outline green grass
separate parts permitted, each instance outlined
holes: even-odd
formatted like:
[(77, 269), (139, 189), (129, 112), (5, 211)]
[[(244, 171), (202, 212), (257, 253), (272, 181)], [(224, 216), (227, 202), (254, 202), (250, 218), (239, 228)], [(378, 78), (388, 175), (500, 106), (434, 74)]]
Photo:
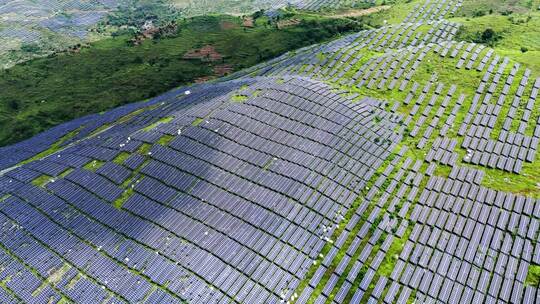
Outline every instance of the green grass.
[(167, 123), (173, 120), (175, 118), (173, 117), (165, 117), (150, 125), (142, 129), (145, 131), (149, 131), (155, 128), (161, 124)]
[(197, 126), (201, 124), (204, 120), (203, 118), (197, 118), (192, 122), (192, 126)]
[(458, 12), (457, 15), (462, 16), (472, 17), (484, 15), (497, 14), (508, 12), (517, 13), (524, 13), (533, 11), (540, 5), (540, 1), (536, 0), (514, 0), (510, 1), (488, 0), (465, 0), (462, 7)]
[[(455, 40), (475, 41), (478, 37), (478, 35), (488, 29), (493, 29), (499, 38), (491, 44), (499, 55), (509, 57), (517, 62), (524, 64), (535, 72), (532, 75), (536, 77), (540, 76), (540, 34), (538, 34), (538, 28), (540, 28), (540, 10), (537, 9), (540, 5), (540, 0), (501, 1), (485, 0), (478, 1), (466, 1), (459, 17), (449, 20), (463, 24)], [(479, 17), (471, 17), (473, 11), (483, 11), (488, 12), (489, 8), (493, 8), (493, 12)], [(508, 11), (514, 12), (510, 14), (502, 14)]]
[(38, 177), (30, 182), (35, 186), (39, 187), (43, 187), (49, 182), (50, 182), (52, 177), (47, 175), (42, 175)]
[(83, 166), (84, 169), (95, 172), (98, 169), (106, 163), (103, 161), (97, 160), (93, 160)]
[(62, 178), (68, 175), (69, 174), (73, 171), (75, 170), (72, 168), (70, 168), (61, 173), (58, 177), (62, 177)]
[[(60, 123), (91, 113), (99, 113), (121, 105), (150, 98), (178, 86), (189, 84), (202, 77), (217, 77), (214, 69), (224, 65), (236, 71), (275, 57), (288, 51), (311, 44), (328, 40), (342, 34), (362, 29), (362, 24), (346, 19), (336, 19), (297, 14), (290, 17), (303, 20), (300, 24), (279, 30), (274, 25), (263, 22), (252, 28), (242, 28), (240, 17), (224, 16), (203, 16), (178, 21), (178, 31), (170, 36), (157, 39), (149, 39), (136, 46), (129, 42), (133, 36), (126, 34), (96, 42), (74, 54), (60, 54), (25, 62), (0, 72), (0, 146), (11, 144), (30, 137)], [(184, 59), (184, 53), (207, 45), (212, 45), (223, 58), (214, 62), (198, 59)], [(223, 22), (234, 26), (224, 28)]]
[(151, 145), (147, 143), (143, 143), (139, 148), (137, 151), (139, 153), (143, 155), (148, 155), (150, 152), (152, 145)]
[[(152, 147), (153, 146), (147, 143), (143, 143), (138, 149), (137, 152), (147, 158), (141, 165), (132, 172), (129, 178), (125, 180), (121, 186), (124, 190), (120, 196), (112, 203), (115, 208), (121, 209), (123, 205), (134, 193), (134, 188), (137, 183), (141, 181), (142, 177), (139, 175), (140, 169), (148, 163), (148, 156)], [(167, 143), (175, 137), (168, 135), (164, 135), (161, 139), (160, 137), (161, 144)], [(126, 157), (121, 154), (115, 160), (116, 163), (120, 162), (122, 164)]]
[(418, 4), (422, 4), (425, 2), (422, 0), (390, 0), (388, 1), (384, 1), (378, 4), (393, 5), (390, 9), (364, 16), (359, 17), (355, 19), (365, 23), (373, 27), (379, 27), (383, 26), (387, 24), (397, 24), (403, 22), (406, 17), (414, 8)]
[(250, 97), (243, 95), (233, 95), (231, 99), (234, 102), (241, 103), (247, 100)]
[(536, 265), (532, 264), (529, 267), (526, 279), (525, 284), (526, 285), (537, 287), (540, 283), (540, 265)]
[(452, 167), (443, 165), (438, 165), (435, 170), (434, 173), (435, 176), (446, 177), (446, 178), (449, 177), (451, 170), (452, 172)]
[[(392, 244), (389, 249), (377, 272), (378, 275), (383, 276), (389, 277), (391, 274), (402, 250), (405, 244), (408, 239), (409, 233), (406, 233), (403, 238), (394, 237)], [(412, 225), (409, 225), (409, 232), (410, 232)]]
[(524, 46), (530, 51), (540, 51), (540, 35), (537, 33), (540, 26), (540, 12), (535, 12), (526, 14), (513, 14), (509, 16), (505, 16), (496, 14), (475, 18), (466, 18), (462, 17), (452, 19), (452, 21), (462, 23), (463, 26), (456, 40), (474, 41), (476, 33), (480, 33), (488, 29), (492, 29), (501, 37), (494, 43), (495, 49), (512, 50), (519, 50)]
[[(437, 74), (437, 81), (445, 84), (443, 94), (447, 91), (452, 83), (457, 85), (457, 90), (454, 94), (453, 100), (440, 120), (439, 125), (443, 124), (448, 114), (452, 109), (457, 98), (463, 93), (466, 97), (465, 101), (458, 113), (454, 123), (447, 136), (451, 138), (457, 138), (460, 144), (463, 138), (457, 136), (457, 131), (467, 113), (476, 90), (485, 72), (479, 72), (475, 69), (469, 70), (455, 68), (458, 58), (442, 57), (431, 50), (419, 66), (405, 91), (369, 89), (365, 86), (359, 89), (355, 87), (343, 86), (335, 83), (339, 88), (357, 93), (365, 97), (372, 97), (392, 102), (404, 100), (413, 82), (419, 82), (420, 88), (431, 79), (433, 74)], [(536, 197), (540, 197), (540, 162), (524, 163), (522, 174), (518, 175), (504, 172), (500, 170), (476, 166), (461, 162), (465, 151), (458, 147), (457, 151), (460, 155), (458, 165), (477, 168), (483, 170), (486, 174), (482, 184), (487, 187), (498, 190)], [(497, 54), (510, 56), (510, 62), (504, 72), (495, 94), (499, 94), (510, 70), (516, 62), (521, 63), (532, 70), (531, 80), (540, 75), (540, 57), (534, 57), (539, 52), (530, 50), (524, 53), (519, 50), (519, 37), (513, 37), (514, 32), (505, 30), (499, 30), (505, 33), (502, 39), (497, 42), (495, 49)], [(415, 159), (422, 159), (433, 141), (433, 136), (428, 142), (425, 149), (417, 149), (416, 145), (442, 100), (439, 99), (432, 110), (428, 119), (416, 138), (406, 137), (402, 144), (410, 147), (409, 153)], [(496, 20), (508, 17), (495, 15), (469, 19), (462, 18), (462, 23), (476, 22), (469, 26), (473, 31), (485, 29), (480, 25), (486, 20)], [(514, 82), (501, 113), (505, 114), (508, 110), (512, 95), (518, 87), (519, 79)], [(436, 175), (443, 176), (448, 176), (451, 168), (440, 164), (436, 170)], [(504, 121), (502, 114), (495, 126), (492, 138), (496, 138)], [(407, 115), (412, 108), (412, 104), (398, 107), (398, 112)], [(364, 61), (371, 57), (380, 56), (376, 53), (362, 51)], [(531, 117), (536, 121), (539, 110), (536, 106)], [(500, 25), (501, 29), (514, 27), (512, 23)], [(363, 65), (359, 63), (349, 74), (353, 73)], [(540, 39), (540, 35), (536, 34), (529, 43), (533, 43), (535, 39)], [(532, 80), (527, 87), (525, 94), (529, 94)], [(480, 55), (481, 59), (487, 51), (486, 48)], [(532, 126), (527, 129), (529, 136), (532, 131)], [(502, 46), (515, 48), (503, 50)], [(423, 111), (421, 106), (417, 116)], [(513, 126), (513, 130), (517, 129), (517, 124)], [(534, 18), (529, 22), (537, 22)], [(525, 70), (521, 67), (520, 74)], [(426, 102), (432, 96), (428, 95)], [(525, 97), (523, 102), (528, 101)], [(519, 110), (516, 117), (520, 115)], [(523, 27), (527, 25), (517, 25)], [(419, 94), (419, 91), (413, 101)]]
[(524, 163), (521, 174), (510, 173), (495, 169), (489, 169), (481, 168), (485, 171), (485, 175), (481, 185), (489, 188), (522, 195), (529, 196), (536, 198), (540, 198), (540, 163), (537, 159), (534, 163)]
[(120, 197), (116, 199), (113, 203), (113, 206), (118, 209), (121, 209), (123, 205), (127, 200), (128, 198), (132, 196), (134, 192), (133, 188), (128, 188), (122, 193)]
[(166, 134), (161, 137), (160, 138), (157, 143), (164, 146), (167, 146), (175, 137), (171, 135), (167, 134)]
[(122, 152), (116, 156), (113, 160), (113, 162), (117, 164), (122, 165), (124, 162), (131, 154), (126, 152)]

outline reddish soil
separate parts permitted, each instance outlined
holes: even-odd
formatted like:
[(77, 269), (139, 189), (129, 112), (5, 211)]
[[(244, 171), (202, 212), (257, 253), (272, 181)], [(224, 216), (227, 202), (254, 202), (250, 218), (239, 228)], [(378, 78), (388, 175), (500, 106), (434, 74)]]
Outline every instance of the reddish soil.
[(288, 19), (290, 20), (285, 20), (277, 22), (277, 26), (279, 30), (280, 29), (296, 25), (300, 23), (300, 20), (298, 19)]
[(212, 79), (212, 77), (210, 76), (203, 76), (205, 77), (201, 77), (194, 79), (195, 84), (196, 83), (203, 83), (208, 81)]
[(249, 16), (250, 17), (244, 17), (243, 21), (243, 25), (244, 27), (248, 27), (250, 28), (254, 27), (254, 22), (253, 17)]
[(233, 69), (232, 65), (228, 64), (220, 64), (222, 65), (218, 65), (214, 66), (214, 75), (220, 77), (228, 74), (232, 72), (233, 70)]
[(205, 76), (197, 78), (193, 81), (196, 83), (203, 83), (215, 78), (224, 76), (233, 72), (233, 66), (229, 64), (221, 64), (213, 66), (213, 75)]
[(214, 47), (210, 45), (207, 45), (203, 47), (202, 48), (189, 51), (182, 57), (185, 59), (200, 59), (204, 61), (214, 62), (220, 60), (224, 57), (221, 54), (216, 51)]
[(220, 23), (221, 29), (226, 30), (228, 30), (238, 28), (238, 25), (232, 22), (227, 21), (223, 21)]

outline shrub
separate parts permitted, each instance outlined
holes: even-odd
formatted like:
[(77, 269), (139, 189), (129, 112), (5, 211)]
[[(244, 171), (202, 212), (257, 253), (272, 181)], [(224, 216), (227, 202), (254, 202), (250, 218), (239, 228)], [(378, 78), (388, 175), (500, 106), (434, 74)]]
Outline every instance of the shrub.
[(497, 41), (501, 39), (501, 35), (496, 32), (492, 29), (488, 28), (483, 31), (476, 32), (473, 37), (471, 37), (472, 42), (485, 44), (489, 46), (494, 46)]
[(486, 13), (484, 11), (480, 10), (476, 10), (473, 14), (473, 17), (480, 17), (485, 16)]
[(11, 99), (8, 103), (9, 110), (10, 109), (14, 111), (18, 111), (20, 107), (20, 105), (18, 101), (12, 99), (12, 101)]

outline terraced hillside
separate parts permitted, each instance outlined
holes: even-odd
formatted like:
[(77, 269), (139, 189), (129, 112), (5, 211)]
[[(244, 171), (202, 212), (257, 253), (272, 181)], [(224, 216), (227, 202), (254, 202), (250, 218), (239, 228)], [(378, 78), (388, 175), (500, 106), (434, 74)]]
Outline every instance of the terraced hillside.
[(229, 14), (248, 15), (259, 10), (269, 10), (268, 14), (277, 15), (276, 10), (287, 7), (293, 9), (310, 10), (369, 7), (378, 3), (374, 0), (296, 0), (292, 1), (278, 0), (245, 0), (241, 1), (221, 0), (214, 1), (170, 0), (98, 0), (94, 1), (82, 0), (49, 0), (45, 1), (23, 0), (2, 0), (0, 6), (0, 69), (8, 68), (31, 59), (41, 57), (68, 50), (78, 50), (81, 44), (102, 40), (125, 30), (143, 30), (150, 25), (157, 26), (169, 23), (177, 19), (209, 14)]
[[(310, 46), (229, 76), (217, 82), (180, 88), (143, 103), (131, 104), (100, 115), (91, 115), (55, 128), (25, 142), (0, 149), (0, 266), (0, 300), (6, 303), (177, 303), (536, 303), (540, 301), (540, 248), (538, 231), (540, 216), (540, 163), (537, 158), (540, 135), (540, 112), (536, 102), (540, 87), (537, 36), (518, 37), (512, 29), (538, 23), (537, 2), (516, 2), (503, 8), (490, 1), (420, 0), (396, 2), (390, 9), (367, 17), (375, 27), (325, 44)], [(506, 29), (492, 27), (495, 19), (508, 21)]]

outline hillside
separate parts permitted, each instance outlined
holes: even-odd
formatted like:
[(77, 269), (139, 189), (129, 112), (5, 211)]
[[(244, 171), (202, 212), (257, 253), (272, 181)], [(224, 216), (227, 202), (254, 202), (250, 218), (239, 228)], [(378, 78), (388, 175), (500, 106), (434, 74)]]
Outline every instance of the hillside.
[(177, 88), (154, 98), (70, 121), (15, 145), (0, 148), (0, 258), (0, 300), (7, 303), (409, 303), (537, 303), (540, 296), (540, 246), (538, 239), (540, 212), (540, 162), (537, 155), (540, 138), (540, 108), (536, 101), (540, 88), (539, 1), (406, 0), (386, 3), (387, 9), (354, 19), (371, 27), (333, 40), (304, 47), (210, 82)]
[(306, 0), (285, 1), (281, 0), (215, 0), (211, 1), (201, 0), (108, 0), (49, 0), (45, 1), (25, 0), (5, 0), (0, 3), (0, 69), (8, 68), (31, 59), (45, 57), (51, 54), (79, 47), (80, 45), (103, 40), (124, 32), (139, 31), (149, 22), (153, 25), (160, 26), (182, 19), (211, 14), (248, 15), (260, 10), (266, 10), (274, 16), (276, 10), (287, 7), (293, 9), (314, 10), (350, 7), (368, 7), (376, 4), (376, 0), (334, 0), (330, 1)]
[[(224, 15), (201, 16), (179, 21), (174, 26), (146, 31), (147, 35), (128, 33), (96, 42), (75, 51), (66, 52), (43, 58), (31, 60), (0, 72), (0, 146), (14, 144), (60, 124), (86, 115), (102, 112), (125, 104), (150, 98), (182, 85), (212, 80), (305, 46), (328, 40), (363, 29), (363, 25), (354, 21), (300, 13), (289, 13), (277, 22), (265, 17), (256, 18), (251, 25), (245, 27), (243, 18)], [(292, 22), (289, 26), (278, 28), (283, 22)]]

